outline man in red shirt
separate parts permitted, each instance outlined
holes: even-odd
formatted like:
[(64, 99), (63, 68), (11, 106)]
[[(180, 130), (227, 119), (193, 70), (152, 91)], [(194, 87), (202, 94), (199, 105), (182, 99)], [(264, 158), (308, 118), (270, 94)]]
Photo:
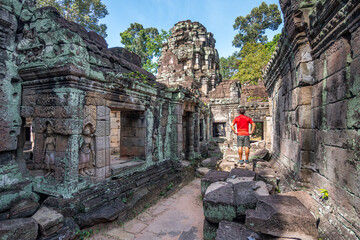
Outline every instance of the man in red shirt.
[[(253, 134), (255, 130), (256, 125), (255, 124), (250, 117), (244, 115), (246, 110), (242, 107), (239, 109), (240, 115), (234, 119), (231, 125), (231, 127), (234, 133), (237, 134), (237, 143), (239, 156), (240, 160), (239, 163), (243, 165), (244, 162), (242, 158), (243, 147), (245, 147), (245, 154), (246, 158), (245, 163), (249, 163), (250, 143), (250, 137), (248, 136)], [(252, 126), (251, 131), (250, 135), (249, 132), (249, 122)], [(237, 130), (235, 130), (235, 123), (237, 126)]]

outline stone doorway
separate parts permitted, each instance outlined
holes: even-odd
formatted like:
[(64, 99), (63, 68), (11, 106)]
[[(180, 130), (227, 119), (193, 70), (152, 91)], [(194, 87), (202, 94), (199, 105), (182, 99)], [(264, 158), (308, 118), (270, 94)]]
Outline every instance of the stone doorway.
[(142, 111), (116, 110), (112, 109), (111, 112), (110, 125), (111, 129), (110, 134), (110, 142), (111, 164), (111, 170), (113, 175), (117, 173), (123, 169), (140, 165), (145, 162), (145, 146), (146, 128), (145, 113)]
[(264, 140), (264, 123), (262, 122), (254, 122), (256, 125), (255, 133), (251, 136), (250, 140), (253, 141), (259, 141)]
[(215, 122), (217, 123), (213, 123), (213, 137), (226, 137), (226, 132), (225, 128), (226, 124), (225, 122)]

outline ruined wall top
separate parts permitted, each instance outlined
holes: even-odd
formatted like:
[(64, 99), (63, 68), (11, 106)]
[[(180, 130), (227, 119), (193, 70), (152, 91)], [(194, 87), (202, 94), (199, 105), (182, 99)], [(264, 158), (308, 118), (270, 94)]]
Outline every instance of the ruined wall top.
[(201, 90), (205, 95), (218, 84), (221, 82), (221, 76), (219, 72), (219, 59), (217, 50), (215, 48), (215, 40), (212, 33), (208, 32), (204, 26), (199, 23), (188, 20), (179, 22), (171, 29), (171, 35), (167, 42), (163, 46), (162, 53), (159, 62), (159, 66), (157, 80), (168, 85), (181, 85), (195, 90)]
[(238, 79), (233, 79), (229, 80), (225, 80), (220, 83), (216, 88), (209, 92), (208, 96), (211, 102), (215, 103), (224, 104), (236, 103), (240, 105), (249, 107), (255, 104), (259, 104), (261, 105), (268, 106), (268, 96), (263, 82), (260, 78), (256, 85), (249, 83), (243, 83), (242, 85)]

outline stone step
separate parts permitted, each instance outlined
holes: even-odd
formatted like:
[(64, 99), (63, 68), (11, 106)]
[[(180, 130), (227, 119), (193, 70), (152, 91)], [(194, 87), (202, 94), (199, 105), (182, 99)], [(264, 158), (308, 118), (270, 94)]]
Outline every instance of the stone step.
[(126, 170), (139, 166), (145, 163), (146, 162), (141, 160), (139, 161), (130, 161), (114, 164), (110, 166), (111, 172), (111, 173), (113, 176), (121, 173)]

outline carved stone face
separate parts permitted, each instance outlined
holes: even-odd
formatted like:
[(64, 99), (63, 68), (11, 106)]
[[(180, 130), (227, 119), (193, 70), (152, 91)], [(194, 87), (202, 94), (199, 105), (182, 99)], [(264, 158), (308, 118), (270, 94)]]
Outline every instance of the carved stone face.
[(83, 134), (86, 135), (90, 135), (91, 133), (91, 129), (89, 125), (86, 125), (83, 130)]
[(53, 129), (49, 123), (46, 128), (46, 132), (50, 134), (52, 134), (54, 132)]

